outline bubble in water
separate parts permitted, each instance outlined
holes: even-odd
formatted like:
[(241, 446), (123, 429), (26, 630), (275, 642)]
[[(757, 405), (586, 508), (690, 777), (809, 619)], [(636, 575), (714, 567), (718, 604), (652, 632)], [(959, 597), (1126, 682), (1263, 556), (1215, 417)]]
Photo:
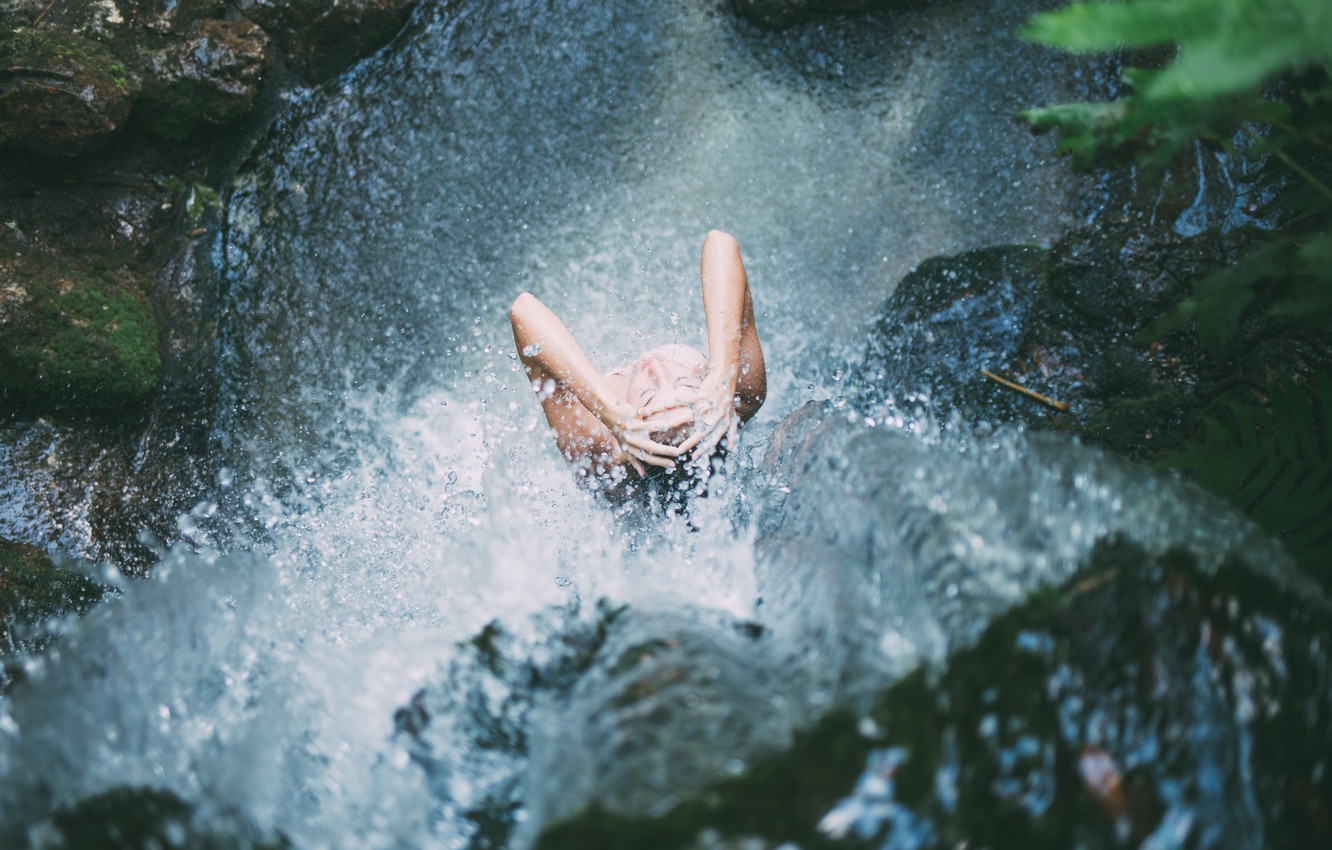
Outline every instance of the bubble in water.
[(542, 350), (542, 346), (538, 343), (531, 343), (523, 347), (522, 352), (523, 356), (530, 357), (534, 357), (540, 354)]

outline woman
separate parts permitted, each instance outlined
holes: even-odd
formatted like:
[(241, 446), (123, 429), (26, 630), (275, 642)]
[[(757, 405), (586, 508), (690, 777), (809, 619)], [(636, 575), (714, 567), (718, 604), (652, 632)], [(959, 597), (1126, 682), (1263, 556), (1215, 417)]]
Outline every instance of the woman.
[(766, 397), (766, 376), (763, 356), (755, 326), (752, 303), (738, 244), (730, 235), (712, 230), (704, 241), (701, 263), (702, 292), (707, 324), (708, 356), (687, 345), (662, 345), (605, 374), (597, 372), (561, 321), (529, 292), (516, 298), (510, 313), (517, 349), (562, 453), (585, 474), (611, 486), (631, 476), (646, 477), (648, 467), (675, 469), (678, 463), (702, 470), (725, 438), (727, 446), (734, 446), (738, 427), (756, 413)]

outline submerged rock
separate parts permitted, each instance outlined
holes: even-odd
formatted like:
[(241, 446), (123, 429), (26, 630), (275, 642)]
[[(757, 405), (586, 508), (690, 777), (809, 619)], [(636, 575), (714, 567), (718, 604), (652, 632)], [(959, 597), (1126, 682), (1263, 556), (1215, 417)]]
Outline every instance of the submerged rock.
[(588, 809), (618, 817), (658, 816), (712, 783), (744, 771), (756, 758), (788, 748), (801, 714), (794, 689), (800, 680), (783, 669), (761, 630), (748, 630), (721, 614), (648, 612), (630, 609), (619, 617), (592, 664), (569, 691), (540, 701), (530, 735), (531, 775), (540, 779), (529, 783), (527, 802), (532, 820), (538, 823), (560, 822)]
[[(284, 850), (292, 845), (284, 836), (266, 837), (240, 814), (205, 805), (194, 805), (167, 790), (123, 787), (114, 789), (58, 810), (42, 831), (62, 847), (77, 848), (115, 848), (119, 850), (158, 850), (165, 847), (187, 847), (202, 850)], [(24, 846), (53, 846), (43, 841)]]
[(1199, 847), (1321, 846), (1331, 838), (1332, 696), (1332, 615), (1326, 601), (1266, 579), (1233, 559), (1214, 574), (1179, 552), (1156, 556), (1120, 540), (1099, 544), (1082, 570), (1058, 589), (1042, 592), (994, 621), (973, 646), (954, 652), (938, 675), (922, 669), (881, 692), (863, 714), (837, 710), (802, 734), (788, 752), (759, 760), (743, 777), (720, 781), (661, 816), (625, 817), (594, 808), (546, 828), (535, 846), (544, 850), (560, 848), (819, 847), (1122, 847), (1148, 844)]
[(99, 271), (78, 269), (59, 262), (28, 256), (0, 261), (0, 395), (12, 405), (27, 409), (114, 409), (143, 402), (157, 387), (161, 367), (156, 320), (150, 305), (130, 273), (123, 269)]
[(135, 92), (128, 68), (100, 43), (77, 35), (23, 29), (0, 41), (0, 147), (10, 145), (49, 155), (77, 155), (99, 148), (122, 129), (131, 111)]
[(896, 0), (731, 0), (735, 10), (744, 17), (764, 27), (778, 29), (788, 26), (810, 15), (822, 13), (853, 13), (891, 6)]

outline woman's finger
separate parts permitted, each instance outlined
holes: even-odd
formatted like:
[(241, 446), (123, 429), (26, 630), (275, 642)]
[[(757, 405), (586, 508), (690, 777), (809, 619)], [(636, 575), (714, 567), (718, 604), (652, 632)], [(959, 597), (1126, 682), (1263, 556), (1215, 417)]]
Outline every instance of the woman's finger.
[(666, 431), (687, 424), (695, 418), (693, 411), (687, 408), (669, 413), (663, 417), (651, 419), (647, 423), (652, 431)]
[(704, 436), (692, 452), (695, 459), (704, 459), (711, 456), (716, 447), (726, 432), (724, 419), (712, 424), (704, 433)]
[(682, 407), (688, 407), (689, 401), (677, 398), (675, 399), (657, 403), (642, 408), (638, 411), (641, 416), (650, 417), (654, 414), (675, 408)]
[(708, 428), (698, 428), (684, 441), (679, 446), (682, 454), (690, 452), (708, 433)]
[(682, 452), (678, 447), (660, 443), (636, 434), (625, 434), (621, 439), (622, 443), (633, 448), (641, 450), (664, 457), (676, 457)]
[(676, 463), (672, 459), (657, 456), (644, 452), (639, 454), (639, 460), (648, 464), (665, 469), (675, 469)]
[(687, 408), (683, 408), (664, 417), (654, 418), (637, 418), (625, 424), (622, 429), (625, 432), (638, 432), (667, 430), (684, 424), (690, 421), (694, 416), (693, 412)]

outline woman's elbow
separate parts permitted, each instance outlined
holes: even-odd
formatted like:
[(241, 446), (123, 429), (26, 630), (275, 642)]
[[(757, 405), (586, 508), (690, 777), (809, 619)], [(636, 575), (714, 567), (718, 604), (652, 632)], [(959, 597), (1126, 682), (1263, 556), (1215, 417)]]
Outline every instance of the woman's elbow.
[(512, 304), (510, 310), (510, 314), (511, 318), (529, 309), (531, 304), (537, 301), (535, 297), (529, 292), (524, 291), (518, 295)]
[(734, 237), (724, 231), (713, 229), (708, 232), (705, 238), (705, 246), (710, 243), (714, 243), (720, 245), (734, 245), (739, 246)]

